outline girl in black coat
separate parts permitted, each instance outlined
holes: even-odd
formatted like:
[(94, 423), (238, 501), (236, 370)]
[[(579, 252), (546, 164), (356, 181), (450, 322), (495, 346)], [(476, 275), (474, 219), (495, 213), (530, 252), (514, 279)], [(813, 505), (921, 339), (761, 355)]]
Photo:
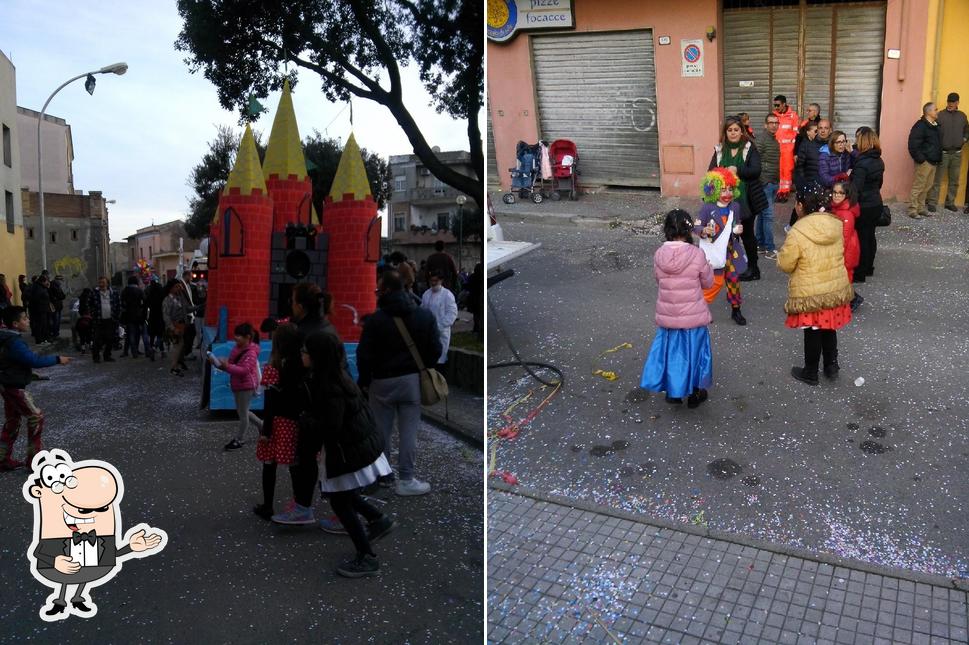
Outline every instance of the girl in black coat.
[(858, 233), (860, 249), (860, 261), (854, 272), (853, 283), (864, 283), (867, 276), (873, 275), (873, 265), (877, 247), (875, 232), (876, 223), (884, 206), (880, 194), (885, 166), (881, 156), (880, 142), (877, 134), (870, 128), (861, 128), (857, 136), (856, 143), (859, 153), (852, 170), (851, 185), (858, 195), (860, 214), (855, 223), (855, 228)]
[[(379, 570), (379, 563), (371, 547), (372, 542), (384, 536), (395, 526), (395, 522), (363, 499), (361, 489), (374, 483), (379, 477), (388, 475), (392, 472), (384, 454), (383, 437), (377, 429), (367, 402), (345, 368), (346, 357), (342, 342), (335, 335), (325, 332), (314, 332), (305, 339), (303, 350), (303, 363), (310, 375), (307, 382), (311, 395), (310, 409), (300, 425), (300, 433), (308, 427), (321, 434), (324, 454), (324, 469), (320, 476), (320, 487), (355, 545), (357, 553), (355, 558), (337, 567), (337, 573), (348, 578), (375, 575)], [(368, 520), (368, 529), (364, 529), (359, 516)]]
[[(263, 463), (262, 480), (264, 502), (253, 509), (255, 514), (265, 519), (272, 518), (277, 468), (279, 464), (289, 466), (295, 492), (299, 481), (296, 465), (296, 451), (298, 432), (298, 420), (308, 405), (308, 391), (304, 383), (304, 368), (301, 355), (302, 338), (294, 324), (282, 324), (272, 332), (272, 351), (269, 363), (263, 372), (262, 383), (265, 389), (264, 415), (255, 457)], [(263, 329), (267, 326), (264, 320)]]

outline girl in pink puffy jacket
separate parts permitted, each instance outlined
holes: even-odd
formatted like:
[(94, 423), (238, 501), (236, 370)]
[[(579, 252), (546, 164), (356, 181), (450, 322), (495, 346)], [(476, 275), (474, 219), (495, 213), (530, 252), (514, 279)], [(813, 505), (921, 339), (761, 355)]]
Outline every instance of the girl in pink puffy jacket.
[(695, 408), (708, 398), (707, 390), (712, 382), (712, 359), (711, 344), (707, 326), (713, 320), (702, 290), (710, 288), (714, 280), (713, 269), (702, 250), (693, 245), (692, 231), (693, 223), (688, 213), (677, 208), (667, 214), (664, 225), (666, 241), (654, 254), (654, 274), (659, 286), (655, 314), (658, 329), (643, 370), (640, 384), (642, 388), (657, 392), (665, 392), (667, 402), (681, 405), (683, 397), (687, 397), (687, 407)]
[(239, 426), (235, 437), (225, 446), (225, 450), (229, 451), (241, 448), (251, 419), (259, 426), (259, 419), (250, 413), (250, 405), (260, 385), (261, 376), (258, 357), (260, 352), (258, 332), (248, 323), (241, 323), (234, 328), (235, 347), (233, 347), (227, 360), (223, 362), (210, 355), (210, 361), (214, 367), (228, 372), (230, 379), (230, 388), (233, 394), (239, 419)]

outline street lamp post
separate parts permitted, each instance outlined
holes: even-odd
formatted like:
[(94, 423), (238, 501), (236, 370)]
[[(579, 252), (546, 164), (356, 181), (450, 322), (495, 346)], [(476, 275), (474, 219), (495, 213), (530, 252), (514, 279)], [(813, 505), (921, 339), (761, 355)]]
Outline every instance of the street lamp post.
[(458, 270), (460, 274), (462, 266), (463, 256), (463, 205), (467, 202), (467, 197), (464, 195), (459, 195), (456, 199), (459, 209), (458, 213), (459, 233), (459, 247)]
[(92, 74), (100, 74), (113, 73), (117, 75), (123, 75), (128, 69), (127, 63), (120, 62), (73, 77), (59, 86), (48, 98), (44, 104), (38, 120), (37, 147), (39, 207), (40, 219), (42, 270), (47, 270), (47, 245), (44, 195), (42, 181), (42, 156), (41, 129), (47, 107), (56, 94), (67, 85), (81, 78), (87, 78), (85, 85), (88, 92), (93, 94), (95, 81)]

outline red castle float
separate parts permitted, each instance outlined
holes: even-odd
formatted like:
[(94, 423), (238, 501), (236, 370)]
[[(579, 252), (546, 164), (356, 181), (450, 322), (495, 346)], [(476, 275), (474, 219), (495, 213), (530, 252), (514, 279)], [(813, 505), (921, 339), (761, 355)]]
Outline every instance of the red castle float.
[[(208, 297), (206, 307), (206, 336), (216, 357), (227, 356), (233, 342), (231, 332), (239, 323), (248, 322), (257, 328), (266, 317), (284, 318), (290, 315), (290, 293), (299, 282), (314, 282), (333, 296), (332, 321), (353, 357), (361, 329), (358, 319), (376, 309), (375, 266), (380, 254), (380, 221), (360, 151), (352, 134), (345, 145), (329, 195), (325, 199), (322, 224), (312, 205), (312, 183), (306, 168), (288, 81), (285, 84), (271, 130), (264, 161), (260, 164), (251, 127), (247, 126), (210, 229), (208, 257)], [(211, 374), (210, 407), (217, 410), (234, 408), (224, 373), (217, 371)], [(267, 360), (270, 344), (263, 340), (261, 362)]]

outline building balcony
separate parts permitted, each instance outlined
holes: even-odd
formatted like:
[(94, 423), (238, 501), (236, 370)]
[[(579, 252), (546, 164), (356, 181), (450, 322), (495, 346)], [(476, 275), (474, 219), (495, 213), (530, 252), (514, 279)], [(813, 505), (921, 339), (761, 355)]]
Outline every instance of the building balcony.
[(391, 233), (391, 238), (395, 244), (419, 245), (427, 244), (431, 245), (440, 240), (447, 244), (457, 242), (457, 235), (445, 229), (431, 230), (425, 230), (422, 228), (414, 227), (404, 231), (396, 231)]
[(409, 202), (415, 206), (434, 206), (446, 204), (454, 205), (457, 197), (464, 194), (450, 187), (411, 188), (406, 191), (396, 192), (392, 194), (391, 203)]

